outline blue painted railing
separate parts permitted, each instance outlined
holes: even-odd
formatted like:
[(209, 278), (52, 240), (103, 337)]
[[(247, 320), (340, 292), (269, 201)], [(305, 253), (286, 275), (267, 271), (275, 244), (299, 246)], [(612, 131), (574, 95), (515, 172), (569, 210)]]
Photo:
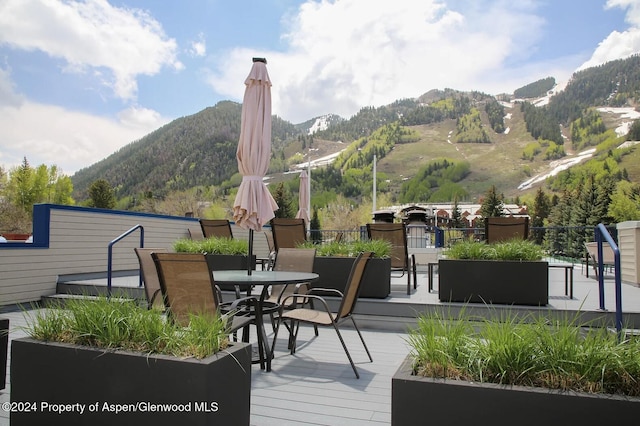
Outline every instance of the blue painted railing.
[[(140, 231), (140, 243), (139, 247), (144, 247), (144, 228), (141, 224), (137, 224), (110, 242), (108, 246), (107, 285), (107, 294), (109, 298), (111, 297), (112, 279), (112, 259), (113, 247), (115, 244), (134, 232), (139, 229)], [(141, 288), (142, 284), (142, 276), (140, 273), (139, 285)]]
[[(601, 223), (595, 228), (595, 238), (597, 243), (598, 259), (603, 259), (603, 243), (607, 242), (612, 249), (614, 254), (615, 295), (616, 299), (615, 303), (616, 307), (616, 330), (620, 339), (622, 332), (622, 298), (621, 275), (620, 251), (616, 243), (605, 226)], [(605, 266), (603, 261), (598, 261), (598, 268), (599, 293), (600, 299), (600, 309), (605, 310), (604, 271)]]

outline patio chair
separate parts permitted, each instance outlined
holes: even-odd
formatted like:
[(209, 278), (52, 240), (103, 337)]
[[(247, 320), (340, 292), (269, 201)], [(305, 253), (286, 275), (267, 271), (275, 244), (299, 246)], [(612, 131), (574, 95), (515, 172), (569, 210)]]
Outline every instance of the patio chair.
[(230, 335), (240, 329), (246, 330), (252, 324), (257, 327), (259, 362), (262, 369), (270, 370), (270, 357), (267, 358), (263, 339), (264, 333), (261, 308), (257, 298), (253, 296), (245, 297), (223, 304), (220, 291), (215, 284), (204, 254), (198, 253), (161, 253), (155, 252), (151, 255), (155, 263), (166, 309), (169, 319), (182, 326), (188, 327), (191, 314), (203, 314), (220, 315), (222, 307), (224, 312), (231, 313), (227, 328)]
[[(589, 277), (589, 262), (591, 261), (594, 271), (596, 280), (598, 278), (599, 266), (598, 251), (597, 242), (585, 242), (584, 244), (586, 251), (585, 257), (586, 271), (586, 277)], [(608, 244), (603, 244), (603, 257), (602, 262), (605, 269), (608, 268), (610, 269), (614, 267), (615, 263), (615, 258), (613, 250)]]
[(306, 226), (303, 218), (273, 218), (270, 223), (276, 252), (281, 248), (296, 248), (297, 245), (306, 241)]
[(231, 226), (229, 220), (225, 219), (199, 219), (199, 220), (204, 238), (215, 237), (233, 238)]
[[(292, 248), (281, 248), (277, 253), (274, 265), (272, 270), (281, 271), (313, 272), (316, 249)], [(269, 296), (265, 301), (278, 305), (282, 305), (284, 299), (291, 294), (306, 294), (309, 289), (308, 282), (294, 286), (290, 285), (272, 285), (270, 288), (271, 292)], [(271, 312), (271, 319), (274, 332), (276, 327), (276, 322), (275, 313)], [(289, 299), (284, 309), (291, 309), (293, 305), (293, 299)], [(315, 329), (317, 336), (317, 326)]]
[(502, 217), (489, 217), (485, 219), (485, 239), (488, 244), (493, 243), (511, 240), (514, 239), (525, 240), (528, 238), (529, 226), (529, 217), (510, 217), (504, 216)]
[[(292, 294), (283, 299), (276, 329), (273, 340), (272, 354), (275, 347), (279, 328), (282, 322), (289, 320), (295, 323), (301, 322), (317, 326), (330, 327), (334, 328), (356, 376), (360, 378), (358, 371), (348, 350), (339, 329), (340, 324), (349, 319), (357, 332), (371, 363), (373, 361), (367, 346), (353, 316), (365, 269), (372, 252), (367, 252), (359, 254), (353, 265), (344, 293), (334, 289), (312, 289), (306, 294)], [(325, 299), (314, 292), (332, 293), (341, 298), (339, 308), (334, 314), (330, 309)], [(311, 300), (318, 302), (321, 308), (296, 308), (289, 310), (284, 310), (290, 299), (294, 302), (298, 300), (304, 303)], [(289, 327), (290, 337), (290, 343), (289, 347), (291, 354), (296, 353), (296, 340), (299, 327)]]
[(268, 230), (263, 231), (265, 239), (267, 243), (268, 251), (269, 252), (266, 258), (258, 258), (257, 261), (262, 264), (262, 270), (271, 270), (273, 266), (276, 254), (273, 238), (272, 231)]
[(392, 245), (391, 256), (391, 265), (392, 271), (398, 271), (402, 272), (401, 276), (407, 275), (407, 295), (411, 294), (411, 275), (413, 275), (414, 289), (417, 289), (417, 274), (416, 270), (415, 257), (408, 253), (406, 228), (404, 224), (400, 223), (371, 223), (367, 224), (368, 239), (381, 239), (389, 241)]
[(203, 231), (201, 226), (193, 226), (188, 228), (188, 232), (191, 239), (197, 241), (204, 239), (204, 236)]
[(143, 280), (148, 309), (157, 308), (164, 309), (164, 303), (162, 300), (160, 284), (156, 267), (151, 254), (155, 252), (161, 253), (165, 253), (169, 251), (165, 248), (142, 248), (136, 247), (134, 250), (139, 260), (140, 272)]

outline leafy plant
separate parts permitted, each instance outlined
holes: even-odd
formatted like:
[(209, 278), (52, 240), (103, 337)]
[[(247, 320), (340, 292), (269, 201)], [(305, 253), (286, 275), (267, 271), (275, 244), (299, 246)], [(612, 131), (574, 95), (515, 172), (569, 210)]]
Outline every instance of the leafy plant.
[(27, 311), (28, 325), (25, 330), (30, 337), (38, 340), (68, 343), (113, 350), (117, 349), (148, 353), (173, 355), (179, 357), (193, 357), (201, 359), (223, 350), (228, 344), (228, 331), (227, 324), (229, 317), (225, 315), (216, 316), (197, 314), (190, 315), (190, 327), (184, 328), (166, 320), (165, 316), (158, 310), (149, 310), (134, 303), (113, 298), (100, 297), (94, 300), (76, 299), (67, 300), (64, 309), (36, 310), (34, 315)]
[(461, 241), (454, 244), (445, 251), (445, 256), (450, 259), (487, 260), (535, 261), (541, 260), (545, 254), (544, 248), (530, 241), (524, 240), (512, 240), (509, 241), (491, 244), (487, 244), (483, 242), (469, 241)]
[(302, 248), (316, 248), (316, 256), (330, 256), (353, 257), (362, 252), (373, 252), (373, 257), (382, 258), (389, 257), (392, 249), (391, 243), (385, 240), (375, 239), (373, 240), (361, 240), (345, 242), (332, 242), (320, 245), (318, 245), (308, 241), (298, 246)]
[(248, 255), (248, 241), (244, 240), (226, 238), (222, 237), (210, 237), (202, 240), (193, 240), (188, 238), (176, 240), (173, 245), (174, 251), (179, 252), (195, 253), (216, 254), (239, 255)]
[(640, 341), (637, 337), (619, 342), (617, 335), (603, 328), (582, 328), (577, 325), (577, 321), (569, 317), (551, 322), (546, 318), (537, 318), (507, 314), (503, 318), (473, 323), (465, 313), (461, 318), (450, 320), (437, 313), (419, 315), (417, 327), (409, 331), (408, 342), (412, 349), (414, 375), (481, 382), (529, 386), (594, 393), (620, 394), (630, 396), (640, 396)]

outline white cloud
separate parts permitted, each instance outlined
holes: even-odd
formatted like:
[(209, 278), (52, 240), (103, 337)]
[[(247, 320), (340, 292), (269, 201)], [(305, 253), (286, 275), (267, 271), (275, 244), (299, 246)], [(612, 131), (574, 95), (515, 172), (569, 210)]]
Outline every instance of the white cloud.
[(10, 72), (11, 71), (0, 68), (0, 106), (11, 106), (16, 107), (20, 105), (24, 100), (22, 96), (16, 92), (15, 85), (11, 79)]
[(25, 155), (31, 165), (57, 165), (64, 173), (71, 175), (76, 172), (80, 165), (88, 166), (112, 154), (123, 146), (142, 137), (169, 121), (155, 112), (144, 108), (131, 108), (122, 112), (119, 117), (120, 121), (112, 120), (80, 112), (69, 111), (60, 107), (29, 102), (23, 102), (19, 108), (0, 106), (0, 127), (3, 131), (3, 136), (0, 142), (0, 162), (7, 170), (20, 164)]
[(606, 9), (609, 9), (618, 7), (623, 9), (627, 9), (627, 13), (625, 17), (625, 21), (634, 27), (640, 27), (640, 1), (636, 0), (608, 0), (605, 6)]
[(26, 51), (41, 51), (52, 57), (63, 59), (66, 63), (65, 71), (78, 73), (91, 70), (99, 72), (104, 69), (111, 71), (107, 83), (117, 97), (124, 99), (135, 99), (137, 92), (136, 76), (157, 74), (165, 65), (180, 71), (184, 66), (176, 58), (177, 46), (175, 40), (167, 37), (160, 24), (144, 11), (111, 6), (106, 0), (95, 0), (83, 2), (56, 0), (3, 0), (0, 4), (0, 43)]
[[(403, 97), (418, 97), (416, 91), (450, 87), (462, 90), (481, 90), (491, 93), (508, 92), (531, 81), (531, 76), (511, 67), (506, 74), (504, 62), (527, 58), (532, 45), (538, 40), (542, 23), (530, 2), (475, 2), (458, 11), (448, 7), (440, 0), (353, 1), (343, 0), (336, 2), (308, 2), (302, 5), (291, 20), (284, 38), (289, 43), (286, 52), (266, 52), (243, 48), (222, 53), (218, 70), (212, 73), (209, 82), (218, 93), (240, 100), (244, 89), (242, 83), (249, 71), (251, 55), (267, 56), (273, 87), (273, 111), (286, 119), (296, 122), (330, 112), (349, 117), (365, 106), (386, 104)], [(486, 75), (500, 75), (498, 82), (491, 86), (487, 85)], [(548, 76), (548, 67), (539, 78)]]
[(640, 0), (608, 0), (605, 6), (606, 9), (621, 8), (626, 10), (625, 21), (632, 27), (627, 30), (622, 32), (614, 31), (605, 39), (600, 43), (589, 60), (583, 64), (577, 69), (582, 70), (590, 67), (594, 67), (616, 59), (626, 58), (636, 53), (640, 52)]
[(625, 21), (631, 25), (631, 28), (622, 32), (614, 31), (604, 40), (600, 43), (589, 60), (580, 66), (579, 70), (603, 64), (609, 61), (628, 57), (639, 52), (640, 52), (640, 0), (608, 0), (605, 7), (609, 9), (618, 7), (626, 10)]
[(206, 55), (206, 42), (203, 33), (200, 33), (198, 38), (199, 39), (191, 42), (191, 47), (190, 51), (189, 51), (192, 56), (203, 57)]
[(635, 28), (622, 32), (614, 31), (603, 41), (597, 47), (590, 59), (580, 66), (577, 70), (582, 70), (591, 67), (597, 66), (613, 60), (629, 57), (634, 54), (640, 52), (640, 28)]

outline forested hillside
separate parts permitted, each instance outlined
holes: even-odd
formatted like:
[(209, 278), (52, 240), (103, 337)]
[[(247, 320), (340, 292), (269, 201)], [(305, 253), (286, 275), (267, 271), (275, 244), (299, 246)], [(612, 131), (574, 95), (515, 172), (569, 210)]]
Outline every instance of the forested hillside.
[[(171, 191), (182, 190), (201, 185), (218, 185), (237, 172), (237, 163), (235, 157), (240, 128), (241, 105), (235, 102), (223, 101), (196, 114), (178, 119), (164, 126), (141, 139), (126, 146), (100, 162), (79, 171), (72, 178), (75, 190), (74, 197), (80, 199), (86, 198), (88, 188), (96, 179), (105, 179), (115, 188), (118, 197), (133, 196), (139, 194), (144, 197), (162, 197)], [(299, 133), (292, 124), (274, 116), (272, 125), (274, 150), (280, 149)]]
[[(462, 92), (452, 89), (432, 90), (414, 99), (403, 99), (382, 107), (364, 107), (351, 118), (326, 117), (319, 127), (316, 118), (296, 126), (274, 116), (271, 169), (275, 182), (291, 179), (291, 175), (280, 175), (296, 163), (303, 161), (308, 150), (326, 141), (345, 149), (332, 165), (313, 171), (312, 178), (314, 204), (322, 206), (339, 195), (358, 200), (371, 193), (373, 155), (378, 159), (378, 188), (397, 202), (442, 202), (454, 196), (461, 201), (479, 199), (490, 185), (494, 184), (503, 195), (515, 197), (520, 183), (548, 168), (551, 162), (589, 147), (597, 147), (598, 152), (609, 152), (622, 141), (596, 108), (604, 106), (636, 105), (640, 94), (640, 60), (638, 56), (576, 73), (564, 91), (552, 97), (548, 105), (540, 107), (528, 102), (513, 103), (513, 98), (503, 94), (499, 98), (479, 92)], [(76, 200), (86, 199), (87, 189), (96, 179), (106, 179), (116, 190), (117, 198), (130, 197), (161, 199), (172, 192), (197, 187), (223, 187), (225, 192), (238, 183), (235, 154), (239, 133), (241, 106), (235, 102), (225, 101), (191, 116), (181, 118), (132, 143), (100, 162), (78, 172), (72, 178)], [(516, 90), (522, 96), (546, 93), (555, 80), (550, 77)], [(556, 192), (562, 192), (562, 182), (571, 181), (561, 174), (548, 187)], [(621, 167), (619, 176), (634, 176), (635, 170)], [(626, 156), (613, 156), (621, 162)], [(315, 133), (308, 134), (313, 125)]]

